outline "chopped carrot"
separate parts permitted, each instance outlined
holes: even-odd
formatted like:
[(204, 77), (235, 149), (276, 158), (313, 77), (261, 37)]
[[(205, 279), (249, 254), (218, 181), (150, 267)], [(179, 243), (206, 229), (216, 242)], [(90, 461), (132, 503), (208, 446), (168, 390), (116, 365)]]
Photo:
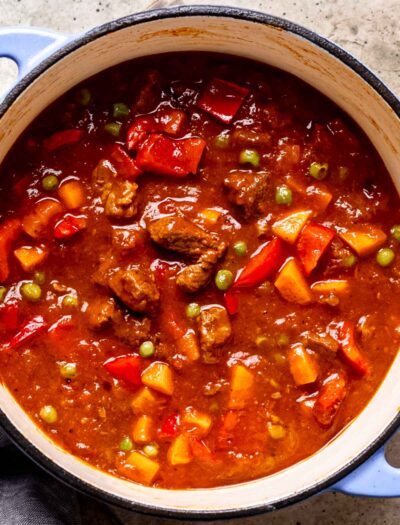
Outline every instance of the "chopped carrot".
[(59, 196), (67, 209), (74, 209), (79, 208), (84, 205), (85, 201), (85, 194), (83, 185), (77, 180), (72, 180), (61, 185), (58, 191)]
[(151, 484), (158, 473), (160, 467), (159, 463), (143, 454), (142, 452), (134, 451), (127, 457), (125, 465), (122, 466), (121, 473), (132, 480), (149, 485)]
[(317, 213), (321, 213), (326, 210), (332, 200), (333, 196), (325, 184), (319, 182), (308, 186), (301, 180), (292, 175), (287, 175), (285, 178), (287, 185), (294, 191), (300, 194), (307, 202), (312, 209)]
[(297, 253), (306, 275), (309, 275), (316, 267), (320, 259), (327, 249), (335, 236), (335, 231), (322, 225), (311, 222), (302, 229), (297, 242)]
[(134, 425), (133, 432), (133, 440), (137, 443), (144, 444), (148, 443), (153, 439), (154, 431), (154, 427), (153, 418), (147, 415), (141, 415), (136, 421)]
[(167, 454), (167, 459), (169, 463), (173, 466), (182, 464), (186, 464), (191, 462), (193, 458), (191, 447), (191, 440), (188, 434), (183, 433), (179, 435), (175, 438), (171, 444)]
[(34, 238), (38, 238), (43, 235), (52, 218), (62, 213), (63, 207), (59, 201), (51, 199), (46, 199), (38, 202), (30, 213), (23, 218), (22, 225), (23, 230), (29, 235)]
[(313, 300), (312, 293), (303, 275), (297, 262), (294, 258), (289, 258), (281, 269), (274, 284), (282, 296), (288, 301), (303, 305), (310, 304)]
[(200, 356), (200, 352), (197, 337), (195, 331), (189, 328), (181, 338), (177, 339), (176, 344), (180, 352), (187, 357), (189, 361), (193, 361), (198, 360)]
[(311, 216), (313, 212), (310, 210), (300, 210), (286, 215), (279, 219), (273, 224), (271, 228), (273, 233), (285, 241), (291, 244), (295, 243), (301, 231)]
[(215, 225), (218, 221), (221, 215), (221, 211), (210, 208), (206, 208), (199, 212), (199, 216), (204, 222), (205, 223), (209, 225)]
[(25, 246), (14, 250), (14, 254), (20, 263), (24, 271), (29, 272), (31, 271), (41, 264), (46, 258), (48, 254), (48, 249), (37, 246)]
[(134, 414), (138, 415), (151, 412), (155, 410), (158, 404), (157, 394), (147, 387), (143, 387), (136, 392), (131, 402), (131, 407)]
[(168, 364), (161, 362), (156, 361), (149, 365), (143, 372), (141, 377), (143, 384), (155, 390), (167, 395), (172, 395), (174, 388), (173, 374), (172, 370)]
[(355, 339), (355, 329), (354, 324), (348, 321), (344, 321), (339, 324), (338, 329), (340, 348), (341, 351), (346, 360), (353, 369), (361, 376), (369, 375), (371, 370), (369, 364), (362, 354), (357, 345)]
[(8, 278), (9, 272), (9, 264), (8, 260), (12, 242), (17, 239), (21, 231), (21, 221), (18, 219), (10, 218), (3, 222), (0, 226), (0, 283), (4, 281)]
[(318, 366), (314, 358), (304, 347), (300, 342), (290, 348), (288, 354), (288, 359), (290, 370), (296, 385), (303, 385), (313, 383), (316, 381), (319, 373)]
[(346, 294), (350, 290), (350, 285), (348, 280), (342, 279), (334, 280), (336, 279), (330, 279), (328, 280), (318, 281), (313, 283), (311, 286), (311, 290), (315, 293), (321, 295), (330, 295), (328, 294), (342, 295)]
[(348, 229), (346, 231), (339, 233), (340, 237), (361, 257), (366, 257), (375, 251), (385, 243), (387, 236), (380, 228), (369, 224)]
[(322, 426), (326, 427), (331, 425), (341, 405), (347, 394), (347, 382), (345, 374), (339, 371), (332, 374), (328, 377), (324, 381), (321, 389), (313, 408), (313, 415)]
[(234, 364), (231, 369), (230, 394), (228, 405), (228, 408), (233, 409), (241, 409), (245, 407), (251, 399), (253, 394), (254, 378), (254, 374), (241, 364)]
[(186, 425), (192, 432), (197, 435), (204, 436), (208, 433), (211, 427), (212, 423), (212, 419), (210, 415), (204, 412), (199, 411), (191, 407), (185, 411), (185, 412), (182, 418), (182, 423)]

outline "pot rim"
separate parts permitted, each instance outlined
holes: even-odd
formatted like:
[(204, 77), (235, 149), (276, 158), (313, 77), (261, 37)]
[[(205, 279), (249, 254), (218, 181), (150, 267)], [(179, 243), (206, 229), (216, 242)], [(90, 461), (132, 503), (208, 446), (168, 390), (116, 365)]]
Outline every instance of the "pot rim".
[[(75, 38), (39, 63), (12, 88), (0, 105), (0, 119), (17, 98), (30, 84), (50, 67), (75, 50), (101, 37), (127, 27), (162, 19), (206, 16), (238, 19), (282, 29), (301, 37), (329, 53), (350, 68), (372, 87), (400, 119), (400, 101), (390, 89), (367, 67), (352, 55), (333, 42), (304, 27), (285, 19), (258, 11), (236, 7), (208, 5), (196, 6), (189, 5), (170, 7), (137, 13), (111, 21), (96, 27)], [(198, 520), (212, 520), (243, 517), (259, 514), (289, 506), (325, 490), (346, 476), (364, 462), (388, 440), (400, 426), (400, 413), (388, 424), (368, 447), (332, 475), (293, 495), (270, 504), (261, 503), (250, 507), (227, 510), (216, 510), (210, 511), (206, 509), (199, 511), (181, 509), (171, 510), (145, 504), (114, 495), (104, 490), (97, 488), (67, 471), (45, 455), (37, 448), (17, 429), (0, 408), (0, 426), (11, 440), (29, 457), (37, 464), (57, 479), (84, 494), (101, 501), (143, 514), (172, 518)]]

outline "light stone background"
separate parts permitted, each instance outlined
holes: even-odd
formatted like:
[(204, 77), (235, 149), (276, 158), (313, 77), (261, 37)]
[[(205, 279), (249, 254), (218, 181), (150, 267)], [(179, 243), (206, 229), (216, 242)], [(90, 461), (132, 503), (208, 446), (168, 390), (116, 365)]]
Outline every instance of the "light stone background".
[[(400, 96), (400, 0), (333, 0), (329, 1), (293, 0), (225, 0), (202, 2), (191, 0), (192, 5), (202, 3), (232, 5), (260, 10), (289, 19), (307, 27), (334, 41), (352, 53), (374, 71)], [(0, 0), (0, 26), (18, 25), (47, 27), (65, 33), (77, 33), (115, 18), (121, 17), (146, 8), (151, 4), (158, 6), (167, 2), (152, 0)], [(400, 498), (392, 500), (349, 497), (340, 494), (326, 493), (286, 509), (262, 516), (228, 521), (228, 525), (396, 525), (400, 524)], [(105, 506), (81, 497), (85, 525), (173, 525), (179, 522), (145, 517)], [(13, 79), (16, 68), (4, 59), (0, 59), (0, 93)], [(388, 447), (392, 462), (400, 465), (400, 438)]]

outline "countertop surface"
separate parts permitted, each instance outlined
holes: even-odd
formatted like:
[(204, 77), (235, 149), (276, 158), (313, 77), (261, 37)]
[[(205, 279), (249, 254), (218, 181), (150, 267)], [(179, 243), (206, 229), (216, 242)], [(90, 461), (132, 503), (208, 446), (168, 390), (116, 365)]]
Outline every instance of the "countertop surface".
[[(326, 1), (296, 0), (227, 0), (200, 2), (192, 0), (191, 4), (215, 4), (232, 5), (261, 10), (293, 21), (309, 28), (332, 40), (348, 50), (380, 76), (391, 89), (400, 97), (400, 0), (332, 0)], [(0, 26), (20, 25), (45, 27), (69, 34), (81, 32), (89, 28), (145, 8), (150, 4), (161, 5), (163, 1), (136, 0), (0, 0)], [(314, 497), (292, 507), (261, 516), (224, 522), (230, 525), (359, 525), (396, 525), (400, 523), (400, 499), (379, 499), (351, 497), (333, 493), (326, 493)], [(82, 497), (82, 503), (85, 525), (174, 525), (182, 522), (140, 516), (124, 511), (108, 507)], [(0, 59), (0, 93), (13, 78), (16, 69), (4, 59)], [(390, 444), (390, 457), (400, 465), (400, 438)]]

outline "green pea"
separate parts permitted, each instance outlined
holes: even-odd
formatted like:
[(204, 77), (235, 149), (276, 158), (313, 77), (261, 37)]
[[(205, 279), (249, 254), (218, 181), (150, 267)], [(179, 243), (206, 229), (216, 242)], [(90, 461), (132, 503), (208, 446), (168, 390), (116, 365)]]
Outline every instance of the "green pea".
[(148, 358), (153, 356), (155, 352), (155, 348), (153, 342), (151, 341), (145, 341), (140, 345), (139, 350), (139, 354), (144, 358)]
[(349, 255), (343, 259), (342, 264), (344, 267), (349, 268), (353, 267), (357, 262), (357, 257), (353, 254), (351, 254)]
[(288, 335), (285, 333), (279, 333), (276, 338), (276, 342), (278, 346), (283, 347), (288, 345), (290, 340)]
[(65, 307), (70, 307), (74, 308), (78, 307), (79, 303), (78, 299), (76, 296), (72, 295), (65, 295), (62, 301), (62, 305)]
[(71, 362), (69, 363), (64, 363), (60, 368), (60, 372), (62, 376), (63, 377), (67, 379), (71, 379), (77, 376), (77, 367), (76, 363)]
[(7, 288), (4, 286), (0, 286), (0, 302), (1, 304), (4, 300), (7, 293)]
[(280, 205), (290, 205), (292, 202), (292, 191), (289, 187), (285, 185), (281, 185), (281, 186), (276, 187), (275, 196), (275, 202)]
[(395, 255), (394, 251), (390, 248), (382, 248), (377, 252), (376, 256), (376, 260), (379, 265), (383, 267), (386, 267), (391, 265), (394, 260), (395, 256)]
[(47, 175), (49, 176), (45, 176), (42, 180), (42, 186), (44, 190), (49, 192), (53, 191), (58, 188), (59, 184), (59, 180), (57, 176), (53, 175)]
[(309, 174), (314, 178), (318, 180), (322, 180), (327, 177), (329, 167), (328, 163), (324, 163), (312, 162), (309, 167)]
[(227, 149), (229, 145), (230, 139), (228, 134), (221, 133), (214, 138), (214, 146), (219, 149)]
[(239, 241), (235, 243), (233, 247), (235, 252), (237, 256), (242, 256), (246, 255), (247, 251), (247, 246), (246, 242), (242, 241)]
[(57, 410), (51, 405), (46, 405), (41, 408), (41, 409), (39, 413), (40, 416), (43, 421), (49, 424), (52, 424), (56, 422), (58, 418)]
[(33, 282), (39, 285), (43, 285), (45, 283), (46, 277), (45, 272), (43, 271), (35, 271), (33, 275)]
[(119, 449), (122, 451), (130, 451), (133, 447), (133, 443), (129, 436), (124, 436), (120, 442), (119, 447)]
[(110, 122), (104, 125), (104, 130), (108, 133), (115, 137), (119, 137), (122, 125), (121, 123), (115, 122)]
[(42, 293), (41, 288), (38, 284), (31, 282), (27, 282), (29, 283), (23, 283), (21, 286), (20, 291), (23, 298), (31, 302), (36, 302), (40, 300), (41, 296)]
[(88, 106), (90, 103), (92, 98), (90, 90), (86, 88), (82, 88), (77, 92), (76, 97), (76, 101), (80, 104), (84, 106)]
[(215, 277), (215, 283), (218, 289), (222, 291), (225, 291), (229, 289), (233, 282), (233, 275), (231, 271), (224, 269), (218, 271)]
[(395, 240), (400, 242), (400, 225), (394, 225), (391, 229), (390, 231), (391, 235)]
[(115, 118), (124, 117), (129, 115), (130, 111), (129, 107), (124, 103), (114, 103), (113, 106), (113, 117)]
[(255, 342), (257, 347), (265, 349), (268, 345), (269, 340), (268, 339), (265, 335), (260, 335), (256, 337)]
[(153, 458), (157, 456), (159, 452), (159, 448), (157, 444), (153, 443), (151, 444), (149, 444), (143, 447), (143, 451), (148, 457)]
[(239, 157), (239, 163), (242, 164), (250, 164), (254, 166), (254, 167), (258, 167), (260, 163), (260, 157), (259, 153), (255, 150), (249, 149), (245, 149), (240, 152)]
[(191, 303), (186, 306), (186, 316), (189, 318), (195, 318), (199, 316), (201, 312), (201, 308), (199, 304), (197, 303)]

